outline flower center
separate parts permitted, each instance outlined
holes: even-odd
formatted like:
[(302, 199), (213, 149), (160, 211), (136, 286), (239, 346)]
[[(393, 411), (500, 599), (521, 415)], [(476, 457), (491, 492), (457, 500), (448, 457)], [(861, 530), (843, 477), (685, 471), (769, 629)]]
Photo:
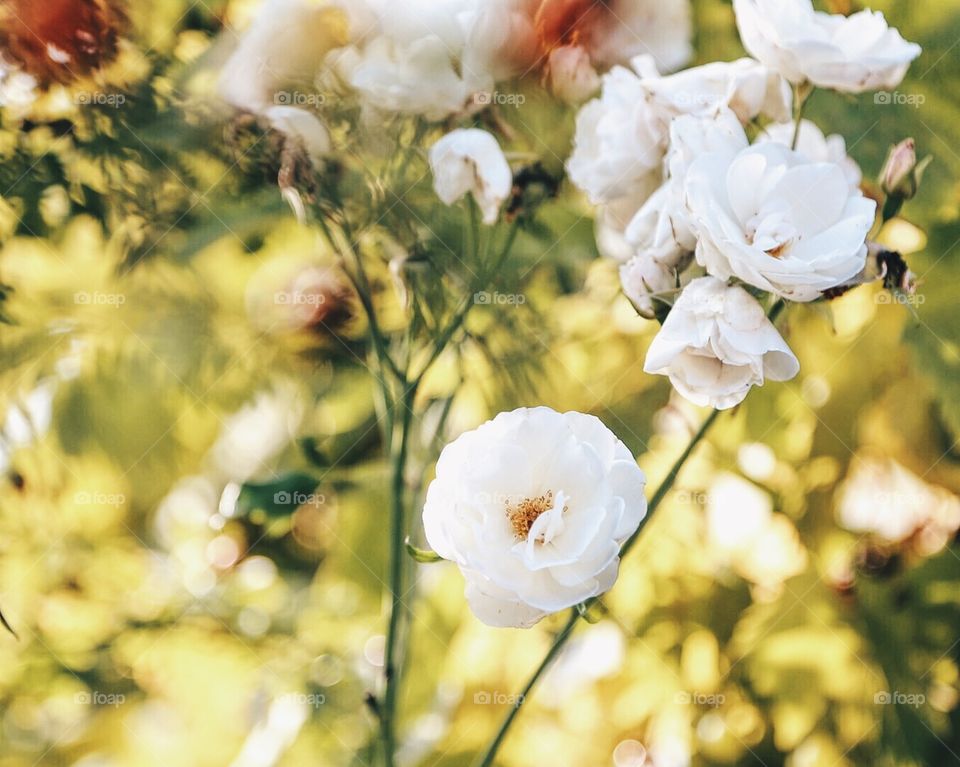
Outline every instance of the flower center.
[[(554, 508), (554, 491), (549, 491), (539, 496), (525, 499), (516, 504), (506, 504), (506, 513), (516, 537), (520, 540), (526, 540), (534, 524), (540, 516)], [(538, 541), (543, 543), (543, 536), (539, 536)], [(568, 510), (564, 505), (563, 512)]]
[(747, 228), (748, 242), (772, 257), (777, 259), (782, 258), (791, 247), (799, 238), (799, 233), (785, 212), (777, 210), (767, 211), (762, 210), (747, 222)]

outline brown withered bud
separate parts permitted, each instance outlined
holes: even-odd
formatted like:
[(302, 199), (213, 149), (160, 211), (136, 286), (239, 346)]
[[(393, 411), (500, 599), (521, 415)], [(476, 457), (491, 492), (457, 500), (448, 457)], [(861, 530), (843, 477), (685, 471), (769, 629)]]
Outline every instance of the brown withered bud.
[(560, 182), (554, 177), (538, 162), (521, 168), (515, 173), (511, 195), (505, 207), (506, 219), (511, 220), (525, 210), (533, 208), (542, 201), (556, 196), (559, 190)]
[(120, 0), (0, 0), (0, 48), (6, 58), (19, 65), (44, 86), (54, 82), (65, 83), (88, 74), (113, 60), (117, 56), (119, 38), (128, 20)]
[(882, 281), (883, 287), (887, 290), (906, 295), (915, 295), (918, 285), (917, 278), (899, 252), (889, 250), (874, 242), (869, 242), (865, 267), (861, 273), (848, 282), (823, 292), (823, 297), (828, 300), (838, 298), (850, 290), (859, 286), (877, 281)]

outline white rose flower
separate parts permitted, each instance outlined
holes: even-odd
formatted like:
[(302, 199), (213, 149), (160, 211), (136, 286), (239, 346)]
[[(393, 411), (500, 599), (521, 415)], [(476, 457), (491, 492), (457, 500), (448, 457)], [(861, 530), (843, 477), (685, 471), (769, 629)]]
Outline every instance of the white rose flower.
[(659, 101), (669, 107), (673, 114), (697, 114), (706, 115), (725, 107), (733, 111), (743, 124), (762, 114), (776, 121), (789, 120), (792, 109), (792, 98), (788, 84), (775, 72), (749, 57), (729, 62), (713, 62), (659, 78), (646, 78), (644, 84)]
[(763, 384), (766, 379), (780, 381), (792, 379), (799, 370), (799, 363), (758, 302), (740, 286), (729, 286), (712, 276), (692, 280), (683, 290), (649, 348), (644, 367), (646, 373), (666, 375), (679, 393), (697, 405), (725, 409), (733, 407), (743, 401), (752, 386)]
[(377, 36), (361, 49), (335, 53), (340, 73), (360, 95), (365, 105), (374, 109), (420, 115), (431, 121), (438, 121), (464, 109), (474, 91), (492, 88), (492, 81), (474, 84), (466, 82), (456, 68), (447, 43), (437, 35), (428, 35), (408, 43), (400, 42), (388, 36)]
[(501, 205), (509, 196), (512, 190), (513, 178), (510, 167), (494, 135), (479, 129), (457, 129), (446, 135), (433, 145), (429, 154), (429, 161), (433, 174), (434, 188), (439, 198), (447, 205), (451, 205), (468, 193), (472, 194), (481, 210), (484, 224), (492, 225), (496, 222)]
[(530, 66), (536, 55), (536, 40), (532, 24), (515, 0), (407, 0), (403, 4), (387, 0), (366, 0), (376, 20), (378, 32), (359, 44), (334, 53), (329, 60), (343, 81), (358, 92), (365, 106), (371, 109), (421, 115), (434, 122), (465, 110), (475, 94), (492, 92), (496, 82), (522, 72)]
[(567, 163), (567, 170), (572, 182), (587, 194), (594, 205), (633, 195), (649, 183), (649, 175), (658, 173), (663, 154), (667, 115), (654, 105), (638, 74), (657, 76), (651, 59), (640, 57), (633, 62), (637, 72), (616, 66), (602, 78), (602, 96), (587, 103), (577, 114), (573, 153)]
[(724, 280), (734, 276), (753, 286), (795, 301), (813, 301), (825, 290), (847, 281), (863, 269), (867, 257), (866, 236), (874, 221), (876, 203), (849, 184), (842, 168), (833, 162), (810, 162), (805, 156), (779, 144), (766, 141), (736, 152), (725, 151), (708, 153), (697, 158), (688, 169), (685, 185), (687, 204), (698, 235), (696, 259), (712, 275)]
[(645, 476), (627, 447), (595, 417), (575, 412), (561, 414), (544, 407), (505, 412), (446, 446), (440, 455), (435, 477), (428, 490), (422, 518), (429, 545), (442, 557), (456, 562), (467, 581), (466, 595), (473, 612), (487, 625), (528, 627), (548, 615), (608, 591), (617, 579), (620, 545), (636, 530), (646, 513)]
[(286, 103), (287, 93), (298, 88), (309, 91), (329, 50), (346, 44), (350, 37), (350, 17), (344, 9), (333, 4), (318, 5), (304, 0), (267, 0), (240, 39), (235, 50), (224, 66), (218, 84), (219, 95), (232, 106), (259, 114), (270, 105)]
[(666, 180), (639, 209), (625, 229), (624, 237), (636, 254), (651, 258), (667, 266), (675, 267), (695, 250), (696, 238), (686, 205), (684, 188), (687, 171), (692, 161), (701, 154), (713, 151), (737, 151), (748, 146), (746, 134), (732, 111), (723, 108), (713, 116), (682, 115), (671, 121), (669, 147), (665, 162)]
[(578, 113), (573, 152), (566, 165), (572, 182), (588, 194), (593, 204), (608, 203), (618, 198), (634, 195), (649, 183), (649, 177), (661, 175), (663, 158), (668, 146), (669, 128), (672, 119), (683, 114), (710, 116), (725, 108), (731, 109), (742, 122), (750, 121), (761, 113), (781, 121), (789, 116), (789, 90), (781, 79), (750, 59), (709, 64), (664, 77), (658, 74), (651, 58), (642, 56), (633, 60), (633, 71), (617, 66), (603, 77), (601, 96), (587, 103)]
[[(692, 58), (693, 52), (691, 41), (692, 32), (691, 5), (689, 0), (615, 0), (598, 3), (590, 0), (580, 2), (579, 16), (586, 16), (587, 27), (583, 42), (595, 64), (602, 69), (627, 62), (636, 55), (651, 54), (660, 71), (672, 71), (684, 65)], [(588, 5), (594, 14), (584, 13), (582, 7)], [(564, 4), (572, 5), (568, 0)]]
[[(858, 188), (862, 179), (860, 166), (847, 154), (845, 140), (842, 135), (836, 134), (825, 136), (818, 126), (811, 121), (804, 119), (801, 123), (796, 150), (814, 162), (831, 162), (839, 165), (852, 188)], [(795, 126), (792, 121), (767, 126), (756, 139), (758, 144), (768, 140), (788, 147), (792, 144)]]
[(793, 83), (809, 82), (817, 86), (858, 94), (870, 90), (895, 88), (902, 80), (911, 61), (921, 53), (921, 46), (905, 41), (898, 31), (888, 26), (882, 13), (865, 9), (848, 17), (815, 11), (810, 0), (733, 0), (739, 32), (746, 49), (763, 63)]

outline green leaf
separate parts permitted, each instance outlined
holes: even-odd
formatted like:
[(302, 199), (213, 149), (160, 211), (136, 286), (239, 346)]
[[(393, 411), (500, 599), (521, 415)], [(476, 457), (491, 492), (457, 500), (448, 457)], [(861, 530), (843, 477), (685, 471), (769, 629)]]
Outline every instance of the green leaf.
[(11, 626), (1, 611), (0, 612), (0, 624), (11, 634), (16, 638), (19, 639), (19, 636)]
[(435, 552), (428, 550), (418, 548), (413, 545), (408, 537), (404, 541), (407, 552), (416, 562), (429, 564), (443, 561), (443, 558)]
[(292, 515), (297, 508), (305, 504), (322, 504), (325, 500), (323, 495), (314, 492), (320, 482), (316, 476), (301, 472), (292, 472), (265, 483), (247, 483), (243, 485), (236, 502), (236, 513), (244, 517), (252, 512), (261, 511), (271, 518), (280, 518)]

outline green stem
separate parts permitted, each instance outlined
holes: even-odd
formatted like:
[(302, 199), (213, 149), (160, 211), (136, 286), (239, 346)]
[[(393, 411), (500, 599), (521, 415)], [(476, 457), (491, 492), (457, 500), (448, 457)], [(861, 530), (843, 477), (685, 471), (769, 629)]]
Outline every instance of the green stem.
[[(421, 379), (444, 350), (449, 342), (465, 321), (474, 303), (473, 290), (470, 293), (454, 314), (451, 320), (438, 336), (430, 355), (415, 380)], [(480, 288), (483, 282), (489, 279), (499, 271), (509, 256), (520, 228), (519, 218), (514, 221), (508, 234), (504, 246), (491, 266), (482, 270), (482, 275), (475, 287)]]
[(815, 88), (807, 83), (802, 83), (794, 87), (794, 104), (795, 118), (794, 129), (791, 144), (791, 149), (796, 150), (799, 140), (802, 121), (805, 108)]
[(391, 478), (389, 587), (391, 596), (391, 609), (385, 645), (384, 663), (385, 689), (380, 713), (381, 731), (385, 767), (393, 767), (396, 742), (395, 714), (403, 664), (397, 662), (398, 656), (402, 658), (403, 650), (400, 639), (404, 589), (404, 542), (406, 537), (405, 498), (405, 476), (414, 401), (418, 383), (404, 381), (402, 393), (393, 407), (394, 416), (399, 415), (399, 422), (392, 431), (391, 454), (392, 473)]

